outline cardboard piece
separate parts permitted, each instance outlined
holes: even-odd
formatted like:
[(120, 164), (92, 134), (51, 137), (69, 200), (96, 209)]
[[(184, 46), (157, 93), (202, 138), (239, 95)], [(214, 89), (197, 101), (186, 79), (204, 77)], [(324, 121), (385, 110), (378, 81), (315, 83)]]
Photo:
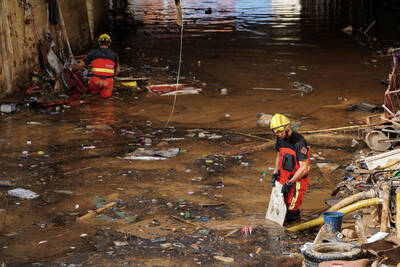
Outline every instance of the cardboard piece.
[(281, 192), (282, 188), (282, 186), (279, 182), (275, 182), (275, 187), (272, 188), (272, 190), (268, 207), (267, 213), (265, 218), (272, 221), (277, 223), (281, 226), (283, 226), (287, 210), (283, 195)]

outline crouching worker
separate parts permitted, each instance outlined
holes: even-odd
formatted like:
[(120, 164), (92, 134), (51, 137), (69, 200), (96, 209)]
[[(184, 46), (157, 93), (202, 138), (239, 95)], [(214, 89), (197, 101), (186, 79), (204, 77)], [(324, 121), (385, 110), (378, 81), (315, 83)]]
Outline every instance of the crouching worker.
[(100, 48), (97, 49), (90, 52), (84, 60), (79, 63), (79, 66), (82, 67), (86, 65), (91, 65), (92, 71), (92, 76), (89, 82), (89, 89), (92, 94), (99, 94), (105, 98), (112, 96), (113, 86), (113, 77), (118, 75), (120, 70), (119, 63), (118, 55), (109, 48), (111, 44), (111, 40), (110, 36), (106, 34), (102, 34), (98, 39), (99, 44)]
[(271, 182), (273, 187), (275, 186), (275, 182), (278, 181), (283, 185), (282, 190), (287, 209), (286, 222), (296, 221), (300, 219), (300, 212), (299, 208), (302, 203), (303, 196), (307, 189), (309, 181), (308, 175), (310, 167), (310, 151), (307, 145), (306, 141), (302, 135), (292, 130), (290, 126), (290, 121), (286, 116), (279, 114), (275, 114), (272, 118), (270, 124), (270, 128), (277, 137), (276, 140), (276, 147), (277, 153), (276, 160)]

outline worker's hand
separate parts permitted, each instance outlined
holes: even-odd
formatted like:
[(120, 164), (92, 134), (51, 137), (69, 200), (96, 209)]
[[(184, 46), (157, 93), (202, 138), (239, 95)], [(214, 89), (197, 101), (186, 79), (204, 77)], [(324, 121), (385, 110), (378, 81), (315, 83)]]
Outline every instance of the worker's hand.
[(272, 187), (275, 187), (275, 182), (279, 180), (279, 174), (280, 176), (279, 172), (277, 173), (273, 173), (272, 176), (271, 181)]
[(290, 192), (291, 187), (293, 187), (293, 183), (292, 183), (288, 181), (288, 182), (285, 183), (282, 188), (281, 193), (285, 195)]

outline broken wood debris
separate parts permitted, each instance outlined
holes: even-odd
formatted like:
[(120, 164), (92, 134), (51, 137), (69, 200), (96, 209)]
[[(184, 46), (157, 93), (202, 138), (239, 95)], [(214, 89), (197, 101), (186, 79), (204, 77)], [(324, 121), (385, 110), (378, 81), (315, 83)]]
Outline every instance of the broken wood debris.
[(198, 229), (204, 228), (207, 229), (207, 227), (201, 225), (196, 223), (194, 223), (190, 221), (184, 219), (177, 216), (171, 215), (170, 217), (181, 222), (185, 223), (189, 225), (194, 226)]
[(105, 210), (114, 206), (118, 204), (118, 202), (114, 201), (109, 203), (108, 203), (103, 206), (104, 207), (99, 208), (92, 212), (84, 215), (75, 219), (79, 222), (81, 222), (91, 218), (99, 214)]

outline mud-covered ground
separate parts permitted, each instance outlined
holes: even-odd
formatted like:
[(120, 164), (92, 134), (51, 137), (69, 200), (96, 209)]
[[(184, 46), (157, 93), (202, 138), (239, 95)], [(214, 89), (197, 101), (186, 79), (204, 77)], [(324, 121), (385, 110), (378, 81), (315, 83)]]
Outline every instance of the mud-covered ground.
[[(270, 9), (260, 9), (251, 1), (243, 1), (250, 6), (238, 6), (233, 12), (230, 3), (220, 4), (210, 1), (213, 13), (205, 17), (206, 6), (200, 5), (196, 10), (194, 1), (188, 1), (183, 45), (181, 82), (203, 90), (199, 95), (177, 96), (173, 117), (167, 126), (175, 97), (152, 95), (145, 90), (147, 84), (176, 83), (180, 36), (172, 19), (160, 21), (161, 16), (174, 11), (173, 6), (159, 7), (156, 3), (143, 14), (140, 4), (131, 7), (136, 17), (145, 23), (135, 31), (133, 25), (115, 24), (113, 48), (119, 53), (123, 69), (132, 68), (120, 76), (149, 77), (148, 81), (139, 83), (140, 90), (118, 89), (110, 100), (89, 96), (89, 104), (70, 108), (60, 115), (43, 115), (31, 110), (0, 118), (1, 180), (11, 180), (12, 188), (21, 187), (35, 192), (41, 196), (30, 201), (6, 196), (7, 188), (1, 188), (1, 207), (7, 209), (0, 240), (0, 258), (10, 266), (121, 266), (219, 265), (224, 263), (219, 259), (234, 260), (233, 264), (253, 266), (275, 265), (283, 262), (298, 264), (299, 247), (315, 235), (313, 231), (291, 236), (264, 219), (271, 188), (269, 181), (276, 153), (271, 148), (250, 153), (227, 156), (227, 152), (261, 144), (263, 140), (242, 134), (258, 135), (266, 140), (274, 140), (269, 131), (256, 125), (257, 113), (284, 113), (299, 124), (300, 131), (360, 124), (370, 113), (346, 111), (349, 105), (361, 102), (381, 104), (385, 87), (379, 82), (386, 78), (390, 68), (390, 59), (365, 46), (340, 31), (342, 26), (328, 17), (313, 15), (275, 0)], [(362, 143), (354, 147), (328, 140), (310, 146), (313, 154), (309, 188), (302, 205), (303, 221), (323, 210), (332, 190), (342, 177), (344, 168), (360, 150), (367, 150)], [(157, 150), (179, 148), (179, 153), (169, 159), (153, 161), (123, 159), (139, 148)], [(252, 88), (290, 88), (291, 83), (296, 81), (311, 85), (314, 92), (304, 95), (292, 90), (276, 91), (256, 90)], [(118, 204), (91, 219), (76, 221), (80, 217), (110, 202), (116, 200)], [(338, 163), (336, 171), (316, 167), (316, 163)], [(247, 235), (240, 230), (245, 226), (253, 226), (253, 232)], [(247, 20), (240, 15), (246, 8), (252, 12)], [(220, 95), (221, 88), (227, 88), (228, 95)]]

